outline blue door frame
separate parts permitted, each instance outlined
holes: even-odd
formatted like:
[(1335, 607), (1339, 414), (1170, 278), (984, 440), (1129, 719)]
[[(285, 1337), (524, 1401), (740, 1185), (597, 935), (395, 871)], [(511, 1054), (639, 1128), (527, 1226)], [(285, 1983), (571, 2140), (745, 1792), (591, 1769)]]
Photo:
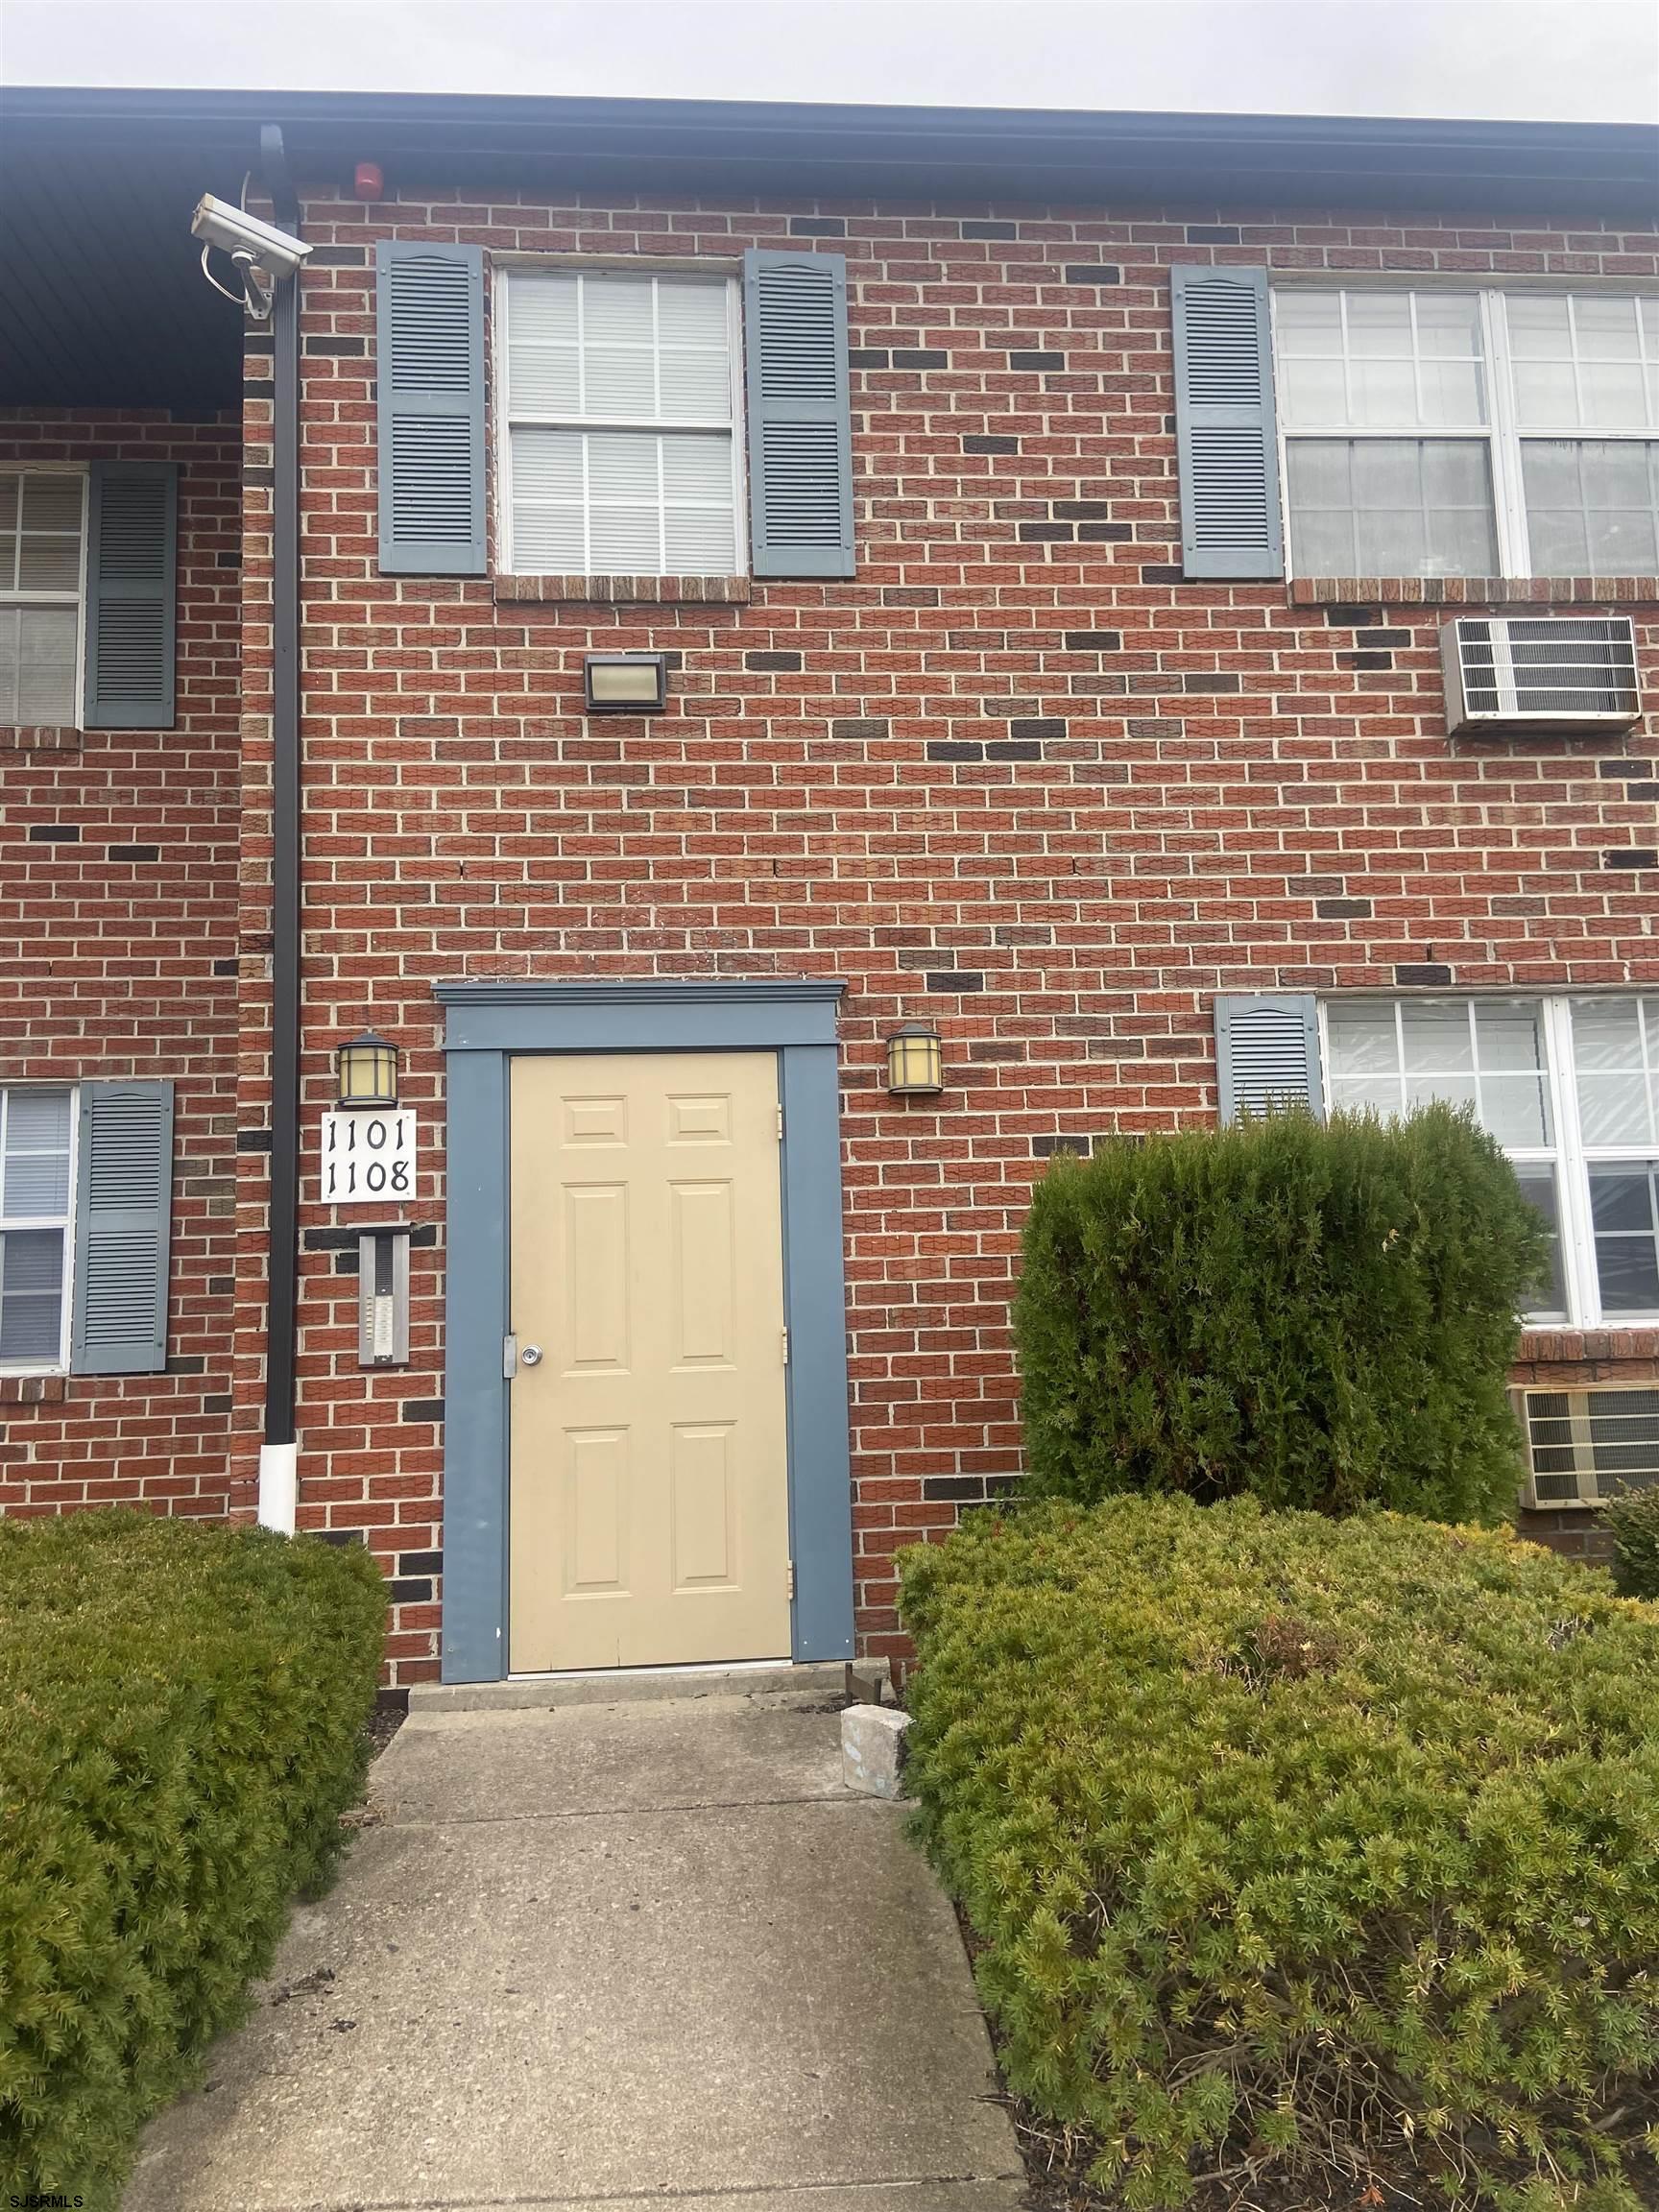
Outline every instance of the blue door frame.
[(783, 1113), (781, 1159), (785, 1317), (791, 1348), (786, 1379), (790, 1535), (796, 1573), (791, 1616), (792, 1655), (803, 1662), (853, 1655), (853, 1564), (835, 1010), (845, 985), (833, 979), (685, 979), (443, 981), (434, 990), (445, 1010), (447, 1082), (445, 1364), (442, 1677), (446, 1683), (500, 1680), (507, 1671), (509, 1382), (504, 1373), (503, 1341), (509, 1331), (509, 1061), (529, 1053), (760, 1050), (777, 1053)]

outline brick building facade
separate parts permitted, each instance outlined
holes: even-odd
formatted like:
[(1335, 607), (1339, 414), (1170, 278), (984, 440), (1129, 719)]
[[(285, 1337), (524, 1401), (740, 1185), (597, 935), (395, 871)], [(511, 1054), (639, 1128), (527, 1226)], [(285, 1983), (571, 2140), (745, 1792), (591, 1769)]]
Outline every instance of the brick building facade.
[(230, 1324), (234, 1302), (239, 774), (237, 744), (241, 643), (240, 420), (176, 423), (164, 413), (38, 409), (0, 409), (0, 469), (77, 468), (98, 460), (172, 463), (179, 469), (177, 719), (162, 747), (151, 733), (0, 726), (0, 897), (7, 952), (0, 980), (0, 1072), (6, 1082), (60, 1086), (98, 1077), (168, 1077), (176, 1085), (174, 1210), (165, 1371), (153, 1375), (66, 1377), (31, 1361), (0, 1362), (0, 1511), (38, 1510), (139, 1499), (170, 1511), (221, 1514), (229, 1508)]
[[(634, 184), (544, 182), (439, 142), (350, 182), (379, 140), (343, 114), (334, 154), (290, 146), (307, 261), (298, 281), (301, 1006), (296, 1413), (299, 1527), (366, 1539), (394, 1577), (393, 1681), (439, 1673), (446, 1472), (475, 1487), (478, 1429), (459, 1447), (445, 1324), (460, 1192), (444, 1125), (475, 1002), (437, 986), (669, 985), (836, 982), (854, 1629), (860, 1648), (896, 1648), (892, 1553), (1018, 1479), (1018, 1398), (1006, 1316), (1030, 1184), (1056, 1151), (1217, 1115), (1216, 1000), (1262, 996), (1319, 1004), (1328, 1095), (1342, 1096), (1330, 1008), (1623, 1004), (1659, 990), (1659, 779), (1650, 729), (1448, 735), (1440, 632), (1453, 613), (1628, 615), (1647, 696), (1659, 676), (1659, 557), (1631, 573), (1468, 574), (1298, 574), (1275, 577), (1195, 577), (1183, 544), (1171, 270), (1260, 270), (1286, 292), (1479, 301), (1487, 336), (1514, 295), (1644, 301), (1651, 437), (1659, 443), (1659, 214), (1538, 163), (1533, 187), (1476, 175), (1430, 205), (1403, 184), (1219, 189), (1213, 176), (1112, 195), (930, 191), (685, 184), (660, 160)], [(276, 373), (269, 326), (248, 326), (237, 543), (235, 434), (212, 423), (54, 414), (45, 394), (0, 424), (0, 462), (152, 454), (180, 460), (177, 725), (169, 732), (0, 736), (0, 870), (18, 944), (4, 996), (6, 1082), (166, 1075), (178, 1089), (166, 1373), (7, 1377), (0, 1504), (22, 1512), (125, 1495), (197, 1513), (256, 1509), (265, 1391), (271, 1012)], [(506, 560), (503, 534), (565, 529), (565, 507), (514, 507), (502, 298), (509, 272), (690, 274), (735, 287), (755, 252), (845, 260), (854, 553), (851, 575), (768, 576), (743, 561), (665, 577)], [(377, 247), (482, 250), (490, 551), (479, 573), (421, 574), (385, 559), (379, 410), (386, 397)], [(408, 1364), (365, 1369), (358, 1351), (359, 1214), (320, 1202), (319, 1149), (340, 1043), (368, 1027), (395, 1041), (421, 1137), (410, 1226)], [(1568, 1262), (1567, 1319), (1528, 1329), (1516, 1382), (1559, 1391), (1659, 1385), (1659, 1319), (1585, 1309), (1591, 1256)], [(586, 712), (589, 655), (664, 654), (665, 711)], [(938, 1028), (946, 1087), (936, 1098), (888, 1094), (886, 1040), (914, 1019)], [(1594, 1512), (1564, 1503), (1524, 1518), (1554, 1542), (1593, 1544)], [(489, 1580), (496, 1523), (470, 1535), (469, 1591)], [(1552, 1174), (1579, 1173), (1551, 1118)], [(1434, 343), (1413, 336), (1418, 408)]]

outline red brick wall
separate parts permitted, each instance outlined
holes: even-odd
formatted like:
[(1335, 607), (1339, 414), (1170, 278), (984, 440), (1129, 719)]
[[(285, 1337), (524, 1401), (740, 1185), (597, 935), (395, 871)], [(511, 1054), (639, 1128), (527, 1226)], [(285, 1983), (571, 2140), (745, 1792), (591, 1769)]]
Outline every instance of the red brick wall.
[(168, 1373), (156, 1377), (0, 1380), (0, 1512), (18, 1514), (140, 1498), (163, 1510), (208, 1515), (226, 1510), (228, 1336), (236, 1259), (233, 1217), (239, 581), (239, 423), (176, 423), (163, 415), (53, 414), (38, 409), (0, 413), (0, 463), (146, 458), (180, 462), (177, 723), (172, 732), (0, 733), (0, 1080), (156, 1075), (177, 1084)]
[[(332, 1045), (370, 1020), (402, 1044), (424, 1142), (411, 1370), (367, 1377), (356, 1368), (351, 1257), (326, 1211), (302, 1210), (301, 1521), (363, 1531), (402, 1579), (394, 1668), (405, 1681), (435, 1672), (442, 1357), (442, 1086), (433, 979), (457, 975), (819, 973), (845, 976), (845, 1138), (860, 1635), (878, 1648), (894, 1636), (889, 1554), (1015, 1469), (1019, 1435), (1005, 1316), (1020, 1219), (1031, 1180), (1055, 1146), (1214, 1112), (1210, 1000), (1215, 990), (1393, 986), (1397, 968), (1444, 967), (1451, 988), (1545, 989), (1655, 979), (1659, 870), (1609, 866), (1608, 852), (1659, 844), (1651, 742), (1447, 744), (1432, 606), (1360, 584), (1310, 592), (1179, 581), (1166, 265), (1176, 259), (1269, 260), (1276, 268), (1654, 277), (1659, 239), (1481, 222), (1217, 220), (1206, 207), (1144, 215), (613, 204), (344, 204), (311, 196), (304, 292), (306, 1144), (314, 1149)], [(733, 257), (748, 244), (828, 243), (850, 258), (859, 569), (851, 584), (760, 584), (734, 605), (523, 603), (480, 581), (380, 579), (374, 552), (373, 240), (393, 233), (598, 256)], [(680, 657), (667, 716), (583, 723), (580, 659), (593, 648), (663, 647)], [(945, 1031), (950, 1088), (942, 1102), (891, 1102), (880, 1088), (881, 1038), (899, 1018), (926, 1013)], [(244, 1473), (256, 1441), (260, 1311), (249, 1262), (238, 1334)], [(257, 1253), (265, 1164), (243, 1160), (243, 1249)], [(250, 561), (250, 679), (260, 683), (264, 581)], [(245, 1033), (244, 1124), (263, 1125), (262, 1064)], [(245, 874), (244, 950), (268, 924), (257, 866)], [(1633, 607), (1659, 675), (1659, 605)], [(254, 484), (248, 517), (251, 557), (265, 527), (268, 494)]]

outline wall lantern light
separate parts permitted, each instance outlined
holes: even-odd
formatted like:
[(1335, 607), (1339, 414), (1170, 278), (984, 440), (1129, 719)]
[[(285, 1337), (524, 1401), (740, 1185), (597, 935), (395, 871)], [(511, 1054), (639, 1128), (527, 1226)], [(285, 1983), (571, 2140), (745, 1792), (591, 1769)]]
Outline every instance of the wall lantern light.
[(395, 1107), (397, 1102), (398, 1048), (370, 1030), (336, 1050), (337, 1104), (342, 1109)]
[(940, 1034), (930, 1022), (907, 1021), (887, 1040), (887, 1090), (894, 1095), (930, 1095), (944, 1091), (943, 1054)]
[(628, 654), (589, 654), (584, 660), (585, 710), (589, 713), (651, 713), (665, 710), (667, 696), (666, 656), (661, 653), (632, 653)]

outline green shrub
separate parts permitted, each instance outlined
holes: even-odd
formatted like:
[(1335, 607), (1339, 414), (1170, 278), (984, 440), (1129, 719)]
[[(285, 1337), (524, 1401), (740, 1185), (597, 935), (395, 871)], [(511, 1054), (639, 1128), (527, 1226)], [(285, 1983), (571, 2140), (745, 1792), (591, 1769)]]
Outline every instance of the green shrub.
[(1128, 2207), (1180, 2206), (1191, 2173), (1256, 2159), (1322, 2204), (1332, 2169), (1356, 2182), (1382, 2154), (1423, 2176), (1433, 2202), (1630, 2212), (1659, 2178), (1635, 2138), (1659, 2116), (1659, 1612), (1613, 1596), (1605, 1577), (1494, 1532), (1366, 1513), (1342, 1522), (1229, 1503), (1121, 1498), (1089, 1511), (1050, 1503), (1001, 1520), (976, 1515), (947, 1542), (902, 1554), (902, 1613), (919, 1649), (908, 1771), (926, 1841), (982, 1944), (975, 1969), (1012, 2087), (1057, 2123), (1088, 2131)]
[(1628, 1491), (1611, 1500), (1604, 1508), (1604, 1522), (1614, 1545), (1614, 1580), (1625, 1596), (1659, 1601), (1659, 1488)]
[(1520, 1441), (1504, 1391), (1521, 1310), (1544, 1262), (1543, 1231), (1498, 1145), (1456, 1111), (1435, 1103), (1397, 1125), (1347, 1115), (1321, 1125), (1300, 1113), (1110, 1145), (1087, 1164), (1061, 1159), (1032, 1195), (1016, 1314), (1029, 1491), (1090, 1503), (1122, 1491), (1178, 1491), (1204, 1501), (1248, 1491), (1268, 1503), (1341, 1513), (1368, 1502), (1445, 1520), (1498, 1520), (1513, 1513), (1521, 1473)]
[(93, 2207), (113, 2204), (142, 2120), (185, 2083), (204, 2046), (238, 2017), (248, 1982), (268, 1967), (293, 1894), (325, 1886), (343, 1837), (338, 1816), (359, 1795), (385, 1623), (385, 1583), (364, 1550), (116, 1510), (0, 1526), (0, 2195), (79, 2191)]

